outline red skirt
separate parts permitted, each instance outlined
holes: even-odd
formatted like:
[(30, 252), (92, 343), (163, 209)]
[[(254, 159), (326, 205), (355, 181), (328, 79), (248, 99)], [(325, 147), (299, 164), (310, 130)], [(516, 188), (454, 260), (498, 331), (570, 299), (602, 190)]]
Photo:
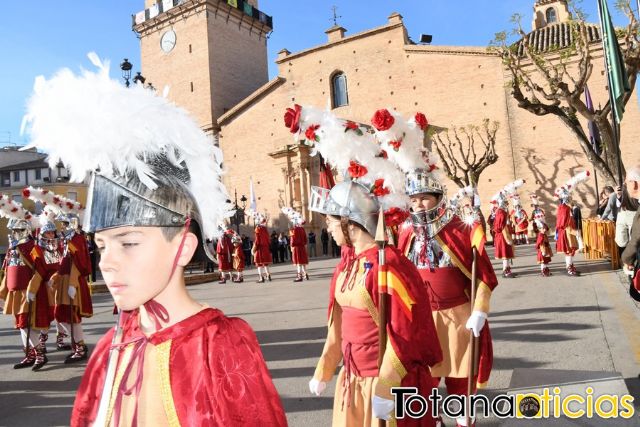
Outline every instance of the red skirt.
[(231, 271), (232, 269), (232, 260), (228, 258), (225, 254), (218, 253), (219, 270), (225, 272)]
[(568, 239), (566, 229), (562, 228), (558, 228), (557, 230), (556, 253), (563, 253), (570, 256), (576, 255), (575, 254), (577, 247), (574, 247)]
[(82, 317), (80, 316), (79, 307), (77, 306), (73, 306), (73, 322), (71, 322), (72, 306), (68, 305), (56, 305), (54, 314), (56, 322), (65, 323), (69, 324), (72, 323), (76, 324), (81, 322)]
[[(47, 286), (43, 283), (36, 294), (36, 300), (31, 303), (31, 327), (35, 330), (48, 330), (54, 318), (54, 308), (49, 305), (47, 289)], [(28, 318), (28, 313), (23, 313), (15, 315), (16, 322), (15, 327), (18, 329), (27, 329), (29, 325)]]
[(272, 263), (272, 256), (270, 250), (268, 246), (256, 246), (256, 251), (254, 255), (254, 263), (258, 266), (264, 266), (268, 265)]
[(296, 247), (292, 247), (292, 260), (293, 264), (298, 265), (306, 265), (309, 263), (307, 251), (306, 246), (294, 246)]
[(495, 257), (497, 259), (510, 259), (514, 258), (514, 254), (513, 247), (507, 243), (503, 234), (498, 232), (494, 237)]

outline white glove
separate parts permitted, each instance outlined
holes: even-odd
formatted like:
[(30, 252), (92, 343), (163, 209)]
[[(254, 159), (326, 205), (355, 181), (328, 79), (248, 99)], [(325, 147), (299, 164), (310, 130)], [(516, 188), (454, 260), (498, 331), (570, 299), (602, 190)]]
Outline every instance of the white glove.
[(36, 297), (36, 295), (35, 294), (31, 292), (27, 292), (27, 300), (28, 302), (32, 302), (35, 301)]
[(480, 311), (474, 310), (468, 320), (467, 319), (466, 328), (472, 330), (475, 337), (479, 337), (480, 333), (484, 326), (486, 322), (487, 317), (488, 317), (486, 313)]
[(375, 395), (373, 395), (372, 400), (372, 413), (374, 417), (387, 421), (391, 418), (392, 412), (395, 408), (395, 404), (393, 400), (386, 399)]
[(69, 286), (68, 289), (68, 295), (70, 299), (74, 299), (75, 295), (76, 295), (76, 291), (75, 287), (71, 286)]
[(311, 379), (309, 382), (309, 389), (312, 394), (316, 396), (320, 396), (324, 391), (326, 388), (327, 383), (322, 381), (319, 381), (315, 379)]

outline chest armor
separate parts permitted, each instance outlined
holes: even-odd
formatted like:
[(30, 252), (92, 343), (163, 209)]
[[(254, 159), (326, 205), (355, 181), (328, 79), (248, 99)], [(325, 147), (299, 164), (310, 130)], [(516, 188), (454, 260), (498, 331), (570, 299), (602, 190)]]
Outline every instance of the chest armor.
[(415, 237), (413, 240), (408, 256), (409, 260), (419, 269), (433, 269), (453, 266), (450, 256), (444, 251), (434, 236), (430, 237), (426, 227), (420, 226), (414, 226)]
[(47, 264), (58, 264), (60, 261), (60, 255), (58, 251), (50, 251), (45, 249), (43, 252), (44, 252), (44, 257), (46, 265)]
[(7, 255), (8, 259), (7, 266), (11, 267), (12, 266), (24, 266), (26, 265), (23, 261), (18, 250), (16, 249), (11, 249)]

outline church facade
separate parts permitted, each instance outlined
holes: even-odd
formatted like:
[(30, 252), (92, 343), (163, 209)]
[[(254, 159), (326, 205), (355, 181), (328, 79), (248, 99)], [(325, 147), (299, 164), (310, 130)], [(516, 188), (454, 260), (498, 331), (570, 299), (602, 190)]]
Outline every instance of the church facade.
[[(536, 192), (547, 211), (553, 215), (553, 191), (576, 172), (591, 168), (574, 137), (556, 117), (537, 117), (519, 107), (509, 93), (509, 78), (500, 58), (487, 48), (454, 46), (418, 45), (411, 42), (401, 15), (393, 12), (381, 26), (349, 36), (344, 28), (335, 26), (326, 31), (327, 43), (294, 53), (282, 48), (276, 61), (278, 72), (274, 79), (267, 80), (266, 37), (271, 28), (271, 18), (260, 20), (259, 14), (250, 17), (239, 7), (248, 4), (257, 10), (257, 1), (190, 0), (170, 1), (179, 4), (133, 25), (141, 37), (142, 65), (145, 75), (156, 87), (171, 86), (171, 98), (191, 112), (222, 149), (225, 157), (225, 183), (232, 196), (234, 192), (248, 196), (250, 177), (253, 182), (259, 211), (267, 214), (271, 226), (283, 232), (288, 225), (279, 208), (291, 205), (308, 219), (307, 226), (317, 232), (323, 225), (319, 216), (310, 214), (307, 208), (311, 185), (318, 184), (319, 160), (311, 156), (307, 148), (296, 143), (283, 122), (284, 110), (295, 103), (329, 108), (343, 118), (368, 123), (375, 110), (383, 108), (393, 109), (408, 117), (419, 111), (424, 113), (432, 125), (442, 128), (481, 124), (484, 118), (499, 122), (496, 147), (499, 160), (480, 176), (479, 190), (485, 211), (492, 195), (510, 181), (521, 178), (527, 181), (520, 195), (527, 207), (528, 192)], [(534, 6), (532, 37), (551, 44), (569, 17), (565, 1), (537, 0)], [(632, 149), (640, 135), (640, 113), (635, 95), (627, 105), (621, 132), (623, 157), (628, 165), (640, 162), (640, 151)], [(589, 85), (595, 105), (606, 103), (607, 97), (601, 46), (595, 38), (593, 45), (593, 70)], [(588, 216), (595, 204), (595, 187), (592, 181), (574, 194), (584, 207), (583, 215)], [(242, 59), (224, 47), (226, 39), (244, 45)], [(168, 51), (163, 50), (162, 40), (170, 30), (175, 33), (166, 44)], [(449, 194), (458, 190), (454, 183), (448, 182)], [(157, 3), (147, 0), (146, 9)]]

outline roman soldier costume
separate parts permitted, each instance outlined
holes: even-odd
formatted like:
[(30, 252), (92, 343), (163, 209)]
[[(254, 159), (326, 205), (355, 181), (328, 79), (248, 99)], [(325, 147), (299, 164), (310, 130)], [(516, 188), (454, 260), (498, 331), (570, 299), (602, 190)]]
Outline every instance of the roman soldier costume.
[(508, 197), (513, 194), (518, 188), (524, 184), (524, 180), (518, 180), (509, 184), (496, 194), (492, 199), (497, 207), (492, 226), (493, 231), (495, 255), (495, 259), (500, 259), (503, 263), (502, 275), (506, 278), (511, 278), (516, 276), (511, 269), (511, 263), (514, 257), (514, 251), (511, 228), (509, 219), (508, 208)]
[(272, 256), (270, 248), (270, 239), (268, 230), (266, 225), (267, 221), (266, 216), (258, 212), (252, 212), (253, 218), (254, 216), (255, 228), (254, 241), (252, 249), (252, 254), (254, 259), (254, 263), (257, 267), (258, 271), (258, 283), (264, 283), (265, 280), (272, 281), (268, 266), (272, 263)]
[(544, 213), (538, 212), (534, 218), (537, 232), (536, 241), (537, 257), (537, 261), (541, 268), (541, 276), (548, 277), (552, 275), (549, 269), (548, 265), (551, 261), (553, 254), (547, 235), (549, 228), (546, 223)]
[[(108, 66), (91, 53), (90, 58), (99, 69), (98, 73), (86, 71), (77, 76), (67, 69), (48, 80), (38, 79), (27, 116), (32, 137), (30, 146), (48, 152), (50, 165), (62, 161), (71, 172), (71, 181), (82, 181), (91, 175), (84, 230), (106, 235), (115, 229), (152, 227), (182, 236), (165, 289), (170, 283), (190, 232), (198, 238), (193, 259), (214, 258), (205, 242), (218, 236), (217, 226), (231, 215), (227, 193), (220, 179), (222, 154), (200, 127), (184, 110), (140, 85), (128, 88), (109, 78)], [(117, 324), (100, 339), (92, 354), (79, 387), (71, 416), (71, 426), (151, 425), (264, 426), (286, 426), (286, 419), (253, 331), (244, 320), (226, 317), (220, 310), (207, 307), (177, 322), (171, 323), (169, 310), (153, 298), (127, 310), (119, 309)], [(85, 276), (82, 244), (68, 234), (65, 256), (69, 256), (70, 289), (80, 284), (72, 278)], [(79, 287), (75, 295), (66, 295), (77, 302), (83, 296)], [(140, 323), (143, 316), (152, 322), (150, 330)], [(78, 304), (73, 314), (82, 315), (82, 305)]]
[(37, 371), (48, 362), (44, 341), (39, 341), (38, 332), (42, 336), (46, 334), (53, 319), (49, 293), (46, 284), (51, 274), (51, 270), (45, 260), (42, 248), (33, 238), (31, 231), (39, 225), (31, 214), (23, 208), (21, 204), (12, 200), (9, 196), (0, 195), (0, 215), (9, 219), (8, 228), (11, 233), (9, 237), (9, 249), (4, 261), (3, 270), (0, 286), (0, 300), (4, 300), (4, 314), (15, 316), (15, 328), (20, 330), (25, 356), (23, 360), (13, 366), (15, 370), (32, 366), (32, 370)]
[(532, 228), (534, 237), (538, 236), (537, 224), (535, 220), (537, 218), (541, 218), (545, 219), (546, 224), (546, 214), (544, 210), (540, 206), (540, 202), (538, 197), (536, 194), (530, 193), (531, 202), (531, 206), (532, 210), (529, 219), (532, 224)]
[(234, 233), (233, 230), (225, 229), (217, 242), (216, 251), (218, 263), (218, 267), (220, 272), (220, 279), (219, 283), (223, 284), (226, 283), (227, 276), (232, 280), (233, 258), (233, 247), (231, 239)]
[[(365, 127), (353, 122), (339, 119), (329, 113), (295, 105), (285, 116), (285, 124), (305, 143), (313, 146), (329, 164), (345, 174), (345, 180), (330, 188), (312, 187), (310, 210), (326, 215), (333, 221), (338, 221), (346, 246), (353, 246), (353, 250), (342, 250), (343, 257), (335, 271), (330, 289), (328, 334), (323, 351), (309, 386), (312, 394), (320, 395), (340, 362), (344, 361), (336, 385), (333, 410), (333, 426), (378, 426), (378, 419), (385, 419), (400, 426), (432, 426), (436, 423), (430, 413), (420, 419), (393, 419), (394, 402), (389, 389), (394, 386), (416, 387), (421, 394), (430, 393), (434, 385), (428, 368), (440, 362), (442, 356), (430, 310), (429, 297), (414, 266), (393, 247), (377, 248), (373, 239), (381, 209), (385, 212), (385, 225), (393, 225), (405, 220), (408, 198), (400, 192), (404, 180), (402, 172), (382, 156), (379, 145)], [(354, 226), (359, 230), (354, 243), (348, 235)], [(388, 312), (380, 315), (384, 298)], [(388, 337), (383, 343), (378, 340), (379, 332)], [(381, 276), (387, 281), (386, 289), (382, 288)]]
[(522, 206), (520, 198), (518, 194), (514, 194), (510, 198), (512, 205), (511, 217), (515, 232), (515, 244), (529, 244), (528, 233), (528, 225), (529, 227), (528, 215)]
[(291, 251), (292, 251), (292, 261), (296, 268), (296, 277), (293, 282), (300, 282), (305, 279), (310, 280), (306, 270), (306, 267), (309, 263), (307, 251), (307, 245), (308, 241), (306, 232), (303, 226), (306, 222), (300, 213), (288, 207), (283, 207), (282, 211), (288, 218), (292, 224), (292, 228), (289, 230)]
[(236, 274), (232, 279), (233, 282), (242, 283), (243, 281), (243, 272), (245, 268), (245, 257), (242, 245), (242, 238), (237, 234), (235, 232), (231, 240), (233, 247), (233, 269)]
[[(405, 129), (420, 121), (418, 117), (408, 123), (395, 114), (394, 125), (389, 130), (375, 132), (389, 156), (405, 173), (405, 193), (415, 202), (428, 196), (435, 201), (432, 207), (426, 209), (418, 203), (414, 202), (410, 218), (401, 231), (398, 248), (417, 268), (429, 295), (432, 315), (443, 354), (443, 360), (430, 368), (436, 387), (443, 377), (449, 394), (467, 395), (470, 353), (470, 328), (479, 339), (479, 367), (474, 383), (481, 387), (486, 386), (492, 366), (492, 340), (487, 320), (491, 295), (498, 283), (487, 253), (483, 251), (478, 254), (476, 267), (478, 283), (475, 301), (470, 301), (473, 251), (471, 238), (473, 226), (483, 221), (476, 211), (480, 201), (472, 187), (460, 190), (455, 198), (456, 207), (449, 206), (446, 194), (446, 189), (438, 177), (437, 156), (421, 149), (423, 138), (420, 132), (417, 137)], [(460, 201), (465, 198), (472, 200), (474, 208), (459, 209)], [(403, 135), (401, 147), (394, 149), (395, 141)], [(466, 424), (463, 417), (456, 421), (460, 425)]]
[(579, 232), (573, 218), (570, 206), (570, 202), (571, 192), (575, 189), (576, 185), (588, 179), (589, 175), (589, 171), (584, 171), (573, 177), (555, 191), (555, 195), (558, 200), (558, 205), (556, 225), (557, 240), (556, 241), (556, 249), (557, 253), (564, 253), (567, 272), (568, 276), (579, 276), (580, 274), (576, 269), (573, 262), (573, 258), (578, 247), (577, 233)]

